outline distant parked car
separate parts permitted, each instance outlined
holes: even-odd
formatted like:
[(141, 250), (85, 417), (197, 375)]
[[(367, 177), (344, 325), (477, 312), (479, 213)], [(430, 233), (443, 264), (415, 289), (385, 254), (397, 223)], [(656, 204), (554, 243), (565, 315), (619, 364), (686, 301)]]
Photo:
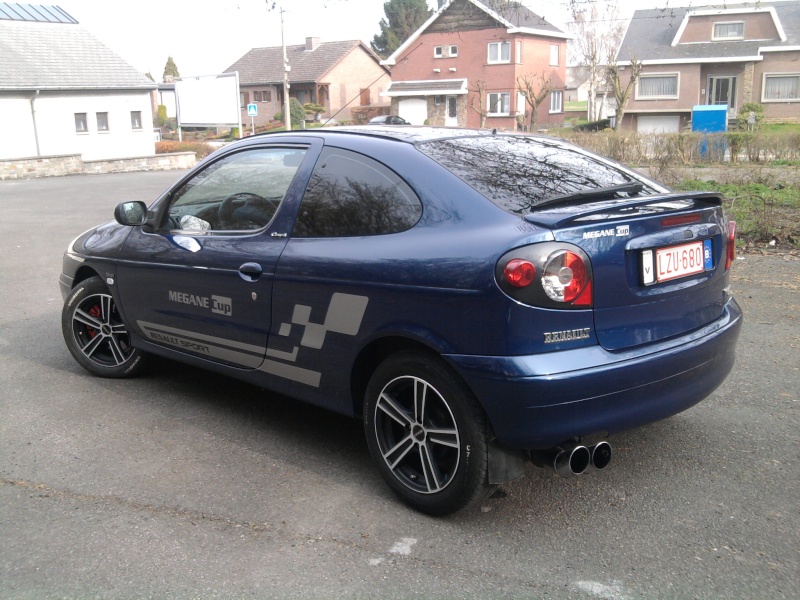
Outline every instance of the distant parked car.
[(412, 124), (400, 117), (395, 115), (383, 115), (376, 117), (372, 118), (369, 122), (370, 125), (382, 124), (395, 125), (410, 125)]
[(445, 514), (481, 501), (499, 484), (522, 475), (527, 458), (567, 475), (606, 467), (612, 455), (607, 435), (671, 416), (706, 398), (732, 370), (742, 314), (730, 291), (729, 272), (734, 256), (735, 227), (724, 215), (721, 195), (704, 192), (673, 192), (619, 165), (556, 139), (540, 136), (422, 127), (363, 126), (256, 135), (216, 151), (148, 206), (138, 200), (119, 204), (113, 221), (78, 236), (66, 250), (60, 282), (64, 300), (62, 327), (68, 349), (82, 366), (95, 375), (119, 378), (135, 375), (149, 356), (167, 357), (221, 373), (363, 420), (367, 444), (381, 474), (400, 499), (426, 513)]

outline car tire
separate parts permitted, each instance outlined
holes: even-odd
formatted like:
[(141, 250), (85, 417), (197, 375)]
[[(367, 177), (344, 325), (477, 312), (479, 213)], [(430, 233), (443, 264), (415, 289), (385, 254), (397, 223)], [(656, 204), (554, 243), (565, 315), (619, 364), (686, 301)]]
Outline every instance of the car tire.
[(99, 277), (93, 277), (80, 282), (71, 292), (62, 310), (62, 332), (67, 346), (76, 361), (85, 369), (94, 375), (110, 378), (126, 378), (139, 374), (145, 366), (147, 356), (142, 351), (131, 346), (127, 327), (122, 321), (113, 298), (107, 287)]
[(403, 352), (387, 358), (373, 373), (366, 391), (363, 422), (370, 452), (383, 478), (400, 499), (417, 510), (432, 515), (444, 515), (475, 505), (491, 493), (496, 487), (488, 483), (487, 423), (485, 414), (470, 390), (457, 374), (439, 357), (422, 353)]

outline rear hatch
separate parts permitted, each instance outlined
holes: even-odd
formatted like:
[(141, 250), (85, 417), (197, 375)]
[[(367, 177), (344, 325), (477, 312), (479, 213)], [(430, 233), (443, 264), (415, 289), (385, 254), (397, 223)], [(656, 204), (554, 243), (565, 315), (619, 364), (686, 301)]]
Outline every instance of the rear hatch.
[(526, 220), (552, 230), (556, 240), (578, 245), (590, 257), (593, 272), (595, 329), (599, 343), (608, 350), (620, 350), (681, 335), (704, 326), (721, 316), (726, 298), (727, 272), (725, 268), (727, 236), (720, 196), (706, 193), (684, 194), (661, 194), (563, 206), (545, 207), (525, 216)]

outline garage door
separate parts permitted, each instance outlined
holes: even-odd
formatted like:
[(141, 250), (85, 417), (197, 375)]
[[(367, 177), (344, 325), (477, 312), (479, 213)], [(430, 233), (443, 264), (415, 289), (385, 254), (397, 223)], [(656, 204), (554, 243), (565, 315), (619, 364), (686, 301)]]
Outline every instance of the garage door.
[(638, 116), (637, 121), (637, 133), (675, 133), (679, 132), (680, 117), (677, 115), (661, 116)]
[(423, 99), (412, 98), (408, 99), (400, 100), (398, 109), (399, 113), (399, 116), (405, 119), (414, 125), (424, 125), (425, 120), (428, 118), (427, 111), (427, 100)]

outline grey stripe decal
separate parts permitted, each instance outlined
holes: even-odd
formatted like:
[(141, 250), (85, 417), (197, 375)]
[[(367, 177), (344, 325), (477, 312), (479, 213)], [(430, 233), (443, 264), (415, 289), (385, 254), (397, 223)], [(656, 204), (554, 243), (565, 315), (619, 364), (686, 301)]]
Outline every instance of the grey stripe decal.
[(319, 388), (322, 373), (305, 369), (284, 363), (280, 363), (270, 360), (265, 360), (258, 370), (280, 377), (315, 387)]
[(299, 345), (293, 344), (290, 349), (265, 348), (232, 340), (137, 320), (139, 327), (150, 341), (218, 359), (243, 367), (251, 368), (293, 381), (319, 388), (322, 373), (264, 357), (281, 359), (292, 363), (296, 362), (301, 346), (317, 350), (323, 347), (328, 333), (355, 336), (359, 330), (369, 301), (368, 297), (341, 293), (333, 293), (323, 323), (314, 323), (311, 319), (312, 307), (298, 304), (294, 306), (291, 323), (281, 323), (278, 335), (282, 338), (290, 338), (294, 325), (301, 326)]
[[(194, 332), (138, 321), (137, 323), (149, 340), (160, 344), (174, 347), (249, 368), (257, 368), (263, 361), (264, 349), (256, 346)], [(231, 347), (239, 347), (246, 351), (235, 350)]]

